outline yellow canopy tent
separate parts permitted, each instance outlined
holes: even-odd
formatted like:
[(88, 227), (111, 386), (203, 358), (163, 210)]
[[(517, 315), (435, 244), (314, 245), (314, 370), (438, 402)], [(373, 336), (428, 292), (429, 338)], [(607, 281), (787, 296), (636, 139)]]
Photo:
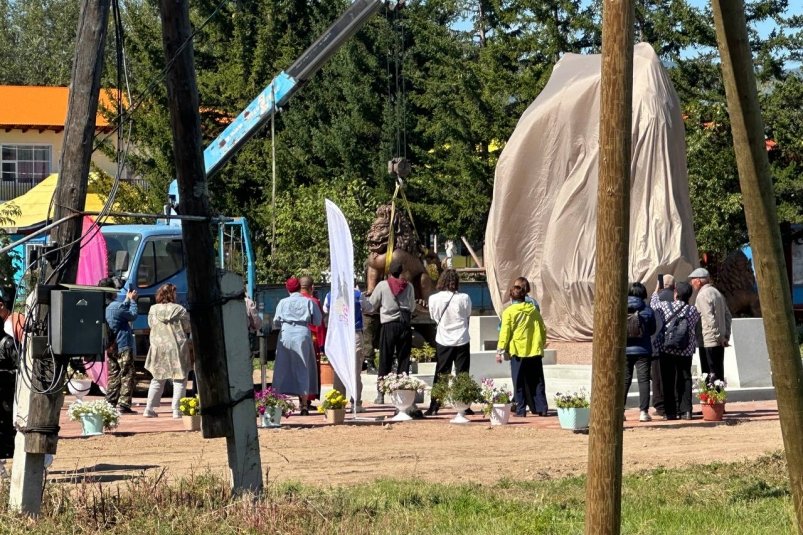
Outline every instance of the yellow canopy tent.
[[(53, 173), (26, 193), (14, 199), (0, 204), (0, 210), (13, 204), (21, 213), (15, 217), (9, 217), (10, 221), (4, 223), (5, 228), (12, 232), (31, 227), (37, 226), (45, 221), (50, 203), (57, 184), (58, 174)], [(90, 185), (86, 200), (85, 211), (96, 212), (103, 208), (105, 197), (101, 197), (98, 193), (93, 193), (91, 185), (95, 179), (94, 173), (90, 175)], [(110, 217), (106, 222), (114, 222)]]

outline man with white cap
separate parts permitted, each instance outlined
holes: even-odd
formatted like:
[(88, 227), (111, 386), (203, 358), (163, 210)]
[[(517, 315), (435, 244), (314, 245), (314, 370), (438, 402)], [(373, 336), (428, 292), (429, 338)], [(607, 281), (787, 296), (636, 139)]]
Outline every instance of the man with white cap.
[(702, 372), (708, 375), (707, 382), (711, 383), (716, 379), (724, 379), (724, 350), (729, 344), (732, 317), (724, 297), (710, 282), (710, 274), (705, 268), (696, 268), (689, 276), (689, 282), (697, 293), (695, 305), (701, 316), (703, 350), (700, 355), (700, 360)]

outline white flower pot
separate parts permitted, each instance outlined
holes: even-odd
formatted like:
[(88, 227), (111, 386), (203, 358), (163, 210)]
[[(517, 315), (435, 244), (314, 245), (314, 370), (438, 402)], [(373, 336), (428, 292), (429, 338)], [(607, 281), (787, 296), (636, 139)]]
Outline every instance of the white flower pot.
[(465, 410), (469, 408), (469, 404), (464, 403), (460, 402), (453, 402), (452, 404), (458, 412), (456, 416), (450, 421), (450, 423), (457, 424), (466, 424), (470, 422), (465, 416)]
[(511, 412), (511, 404), (493, 404), (490, 414), (491, 425), (504, 425), (508, 424)]
[(72, 378), (67, 382), (68, 391), (78, 399), (81, 399), (88, 394), (92, 384), (92, 381), (89, 379), (82, 379)]
[(391, 393), (391, 401), (398, 412), (391, 420), (394, 421), (405, 421), (412, 420), (412, 418), (407, 412), (414, 404), (416, 391), (412, 390), (397, 390), (392, 392)]
[(282, 410), (277, 407), (267, 407), (264, 414), (261, 415), (261, 423), (260, 427), (265, 428), (277, 428), (281, 427)]

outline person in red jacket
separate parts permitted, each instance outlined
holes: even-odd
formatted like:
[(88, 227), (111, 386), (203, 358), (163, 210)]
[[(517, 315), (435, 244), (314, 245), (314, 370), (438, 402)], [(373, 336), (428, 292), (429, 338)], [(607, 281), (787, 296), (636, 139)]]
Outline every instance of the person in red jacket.
[[(311, 394), (310, 399), (320, 399), (320, 381), (321, 371), (320, 366), (321, 360), (324, 350), (326, 334), (326, 326), (322, 321), (320, 325), (309, 324), (309, 328), (311, 332), (316, 356), (316, 363), (318, 375), (317, 391)], [(301, 289), (300, 294), (304, 297), (313, 301), (322, 315), (322, 307), (319, 299), (314, 296), (314, 280), (309, 276), (302, 276), (299, 280)]]

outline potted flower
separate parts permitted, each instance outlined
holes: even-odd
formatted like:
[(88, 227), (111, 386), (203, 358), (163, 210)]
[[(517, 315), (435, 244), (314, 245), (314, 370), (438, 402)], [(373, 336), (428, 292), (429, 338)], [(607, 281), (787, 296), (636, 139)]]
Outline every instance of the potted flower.
[(92, 384), (92, 380), (82, 371), (74, 368), (70, 364), (69, 373), (69, 379), (67, 383), (68, 391), (79, 400), (83, 399), (84, 396), (88, 394)]
[(425, 342), (420, 348), (411, 348), (411, 373), (427, 375), (434, 375), (436, 364), (435, 362), (436, 352), (435, 348)]
[(270, 387), (255, 392), (255, 403), (258, 416), (261, 420), (261, 427), (266, 428), (273, 428), (281, 426), (281, 420), (282, 416), (289, 417), (296, 408), (294, 401), (288, 396), (277, 392)]
[(431, 395), (434, 399), (451, 404), (459, 413), (449, 422), (459, 424), (464, 424), (470, 422), (465, 416), (465, 411), (470, 407), (472, 403), (481, 401), (481, 397), (482, 393), (479, 385), (469, 374), (464, 372), (454, 376), (447, 374), (440, 375), (437, 382), (433, 387)]
[(558, 392), (554, 397), (554, 401), (557, 407), (558, 416), (561, 428), (572, 430), (580, 430), (588, 428), (590, 403), (585, 389), (580, 388), (579, 392), (563, 393)]
[(318, 406), (318, 412), (325, 414), (326, 420), (332, 424), (341, 424), (344, 422), (347, 400), (343, 394), (337, 390), (333, 389), (328, 392), (324, 397), (323, 401)]
[(512, 392), (504, 386), (499, 387), (495, 386), (493, 379), (487, 378), (482, 381), (481, 394), (481, 400), (484, 404), (483, 411), (485, 415), (490, 417), (491, 425), (504, 425), (508, 423), (511, 412), (511, 408), (513, 396)]
[[(713, 378), (713, 374), (699, 377), (696, 384), (697, 396), (700, 401), (704, 421), (722, 421), (725, 408), (725, 403), (727, 398), (727, 394), (725, 390), (726, 385), (725, 381)], [(710, 383), (709, 379), (713, 379)]]
[(323, 385), (330, 385), (334, 383), (334, 370), (326, 355), (321, 355), (320, 362), (320, 383)]
[(423, 392), (426, 387), (426, 383), (417, 378), (404, 374), (390, 374), (380, 378), (377, 382), (377, 387), (380, 393), (385, 394), (390, 394), (391, 401), (399, 412), (391, 419), (395, 421), (402, 421), (411, 420), (412, 418), (407, 412), (415, 403), (416, 392)]
[(104, 399), (97, 400), (89, 402), (85, 402), (79, 399), (72, 403), (68, 408), (68, 416), (71, 421), (80, 421), (82, 426), (82, 432), (83, 436), (90, 436), (103, 434), (104, 430), (109, 430), (115, 428), (119, 424), (120, 414), (116, 408)]
[(190, 431), (199, 431), (201, 428), (200, 401), (197, 395), (192, 397), (182, 397), (179, 401), (179, 410), (181, 414), (185, 430)]

